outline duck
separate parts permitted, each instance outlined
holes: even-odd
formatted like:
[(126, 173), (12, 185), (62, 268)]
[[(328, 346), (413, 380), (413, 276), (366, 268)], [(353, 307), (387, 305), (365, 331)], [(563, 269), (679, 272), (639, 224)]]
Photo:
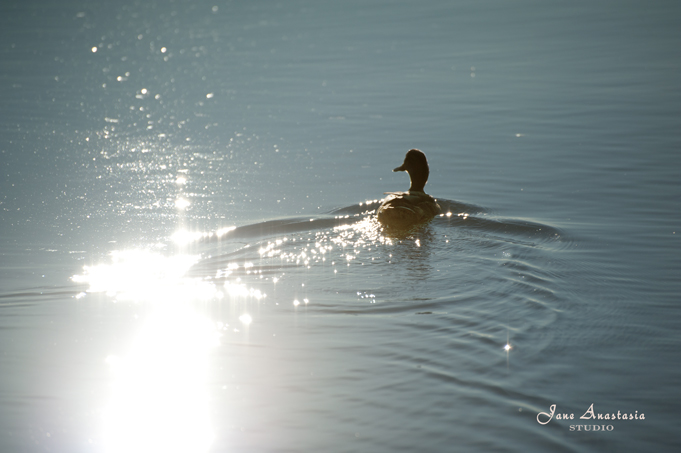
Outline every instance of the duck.
[(393, 170), (393, 172), (406, 171), (410, 178), (410, 189), (406, 192), (389, 192), (377, 211), (377, 219), (383, 226), (402, 229), (409, 228), (427, 222), (440, 213), (441, 209), (435, 198), (423, 192), (429, 176), (429, 166), (425, 155), (420, 149), (411, 149), (406, 154), (403, 164)]

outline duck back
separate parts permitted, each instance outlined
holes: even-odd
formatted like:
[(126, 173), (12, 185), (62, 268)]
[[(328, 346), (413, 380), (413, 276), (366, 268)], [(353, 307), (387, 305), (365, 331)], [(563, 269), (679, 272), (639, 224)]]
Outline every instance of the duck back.
[(401, 228), (405, 228), (429, 221), (435, 216), (440, 213), (440, 207), (434, 198), (422, 192), (418, 193), (408, 192), (402, 193), (393, 193), (387, 196), (379, 208), (377, 212), (378, 221), (385, 226)]

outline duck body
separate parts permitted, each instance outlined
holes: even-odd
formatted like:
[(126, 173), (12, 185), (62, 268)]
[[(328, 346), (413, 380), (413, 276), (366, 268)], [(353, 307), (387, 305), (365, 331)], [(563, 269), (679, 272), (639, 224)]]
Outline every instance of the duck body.
[(435, 199), (423, 191), (429, 175), (429, 167), (424, 153), (417, 149), (411, 149), (406, 155), (402, 166), (395, 168), (394, 172), (405, 171), (409, 174), (411, 183), (409, 191), (389, 193), (377, 211), (377, 220), (386, 227), (401, 228), (399, 229), (409, 228), (428, 221), (441, 212), (441, 208)]
[(414, 191), (390, 193), (384, 200), (377, 212), (377, 218), (380, 223), (386, 226), (400, 228), (408, 228), (428, 221), (441, 212), (441, 208), (435, 199), (424, 192)]

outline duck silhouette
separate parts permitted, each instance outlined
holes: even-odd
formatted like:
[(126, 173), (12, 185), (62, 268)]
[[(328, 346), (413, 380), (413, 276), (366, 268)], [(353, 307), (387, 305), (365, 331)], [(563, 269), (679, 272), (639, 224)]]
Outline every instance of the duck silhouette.
[(378, 209), (377, 218), (382, 225), (393, 228), (406, 229), (427, 222), (440, 213), (441, 208), (435, 199), (423, 191), (429, 175), (429, 167), (425, 154), (417, 149), (412, 149), (407, 152), (403, 164), (392, 172), (405, 171), (409, 174), (411, 184), (408, 192), (399, 192), (385, 193), (388, 195)]

